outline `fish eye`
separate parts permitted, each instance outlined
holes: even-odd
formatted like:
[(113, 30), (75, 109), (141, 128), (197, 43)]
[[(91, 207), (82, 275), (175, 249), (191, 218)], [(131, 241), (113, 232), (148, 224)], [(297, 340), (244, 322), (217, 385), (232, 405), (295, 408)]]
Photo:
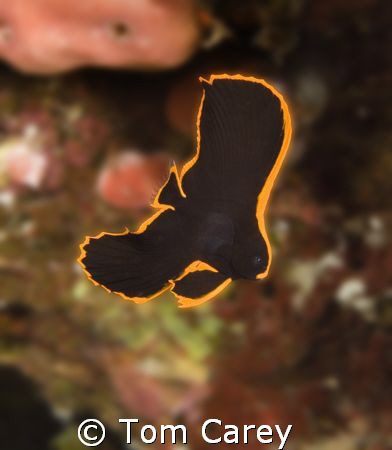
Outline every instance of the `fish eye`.
[(260, 266), (262, 262), (262, 260), (261, 256), (257, 255), (258, 256), (253, 257), (253, 262), (255, 266)]

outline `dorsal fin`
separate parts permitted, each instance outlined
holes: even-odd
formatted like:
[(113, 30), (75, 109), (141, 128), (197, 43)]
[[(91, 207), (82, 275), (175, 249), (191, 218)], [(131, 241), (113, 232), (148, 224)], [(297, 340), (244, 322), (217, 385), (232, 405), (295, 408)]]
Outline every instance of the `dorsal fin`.
[(182, 200), (185, 196), (182, 191), (182, 189), (179, 184), (179, 180), (175, 164), (171, 169), (169, 177), (167, 181), (158, 194), (154, 202), (155, 206), (163, 205), (175, 207), (178, 202)]

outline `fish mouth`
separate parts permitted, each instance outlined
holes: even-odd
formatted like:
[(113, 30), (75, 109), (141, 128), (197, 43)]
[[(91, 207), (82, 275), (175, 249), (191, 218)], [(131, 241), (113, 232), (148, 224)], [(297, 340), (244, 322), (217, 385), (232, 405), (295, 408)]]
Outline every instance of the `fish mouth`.
[(230, 276), (233, 280), (238, 279), (242, 279), (246, 280), (257, 281), (258, 280), (257, 276), (265, 270), (264, 267), (261, 268), (254, 272), (250, 273), (243, 273), (236, 271), (232, 266), (231, 269)]

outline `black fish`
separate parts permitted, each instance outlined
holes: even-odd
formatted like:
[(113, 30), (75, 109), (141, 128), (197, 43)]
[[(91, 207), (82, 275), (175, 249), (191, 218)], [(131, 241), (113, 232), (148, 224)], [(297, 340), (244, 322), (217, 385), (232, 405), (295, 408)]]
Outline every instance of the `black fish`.
[(265, 230), (264, 213), (271, 189), (287, 151), (291, 135), (291, 124), (288, 108), (282, 96), (264, 80), (238, 75), (212, 75), (208, 81), (201, 78), (204, 90), (197, 121), (198, 138), (196, 155), (186, 163), (179, 174), (174, 164), (168, 179), (155, 198), (153, 206), (157, 211), (133, 233), (128, 231), (118, 234), (102, 233), (95, 237), (87, 237), (81, 248), (82, 253), (79, 260), (90, 280), (112, 292), (139, 303), (149, 300), (170, 289), (177, 297), (181, 306), (186, 307), (199, 305), (216, 295), (235, 278), (260, 279), (267, 276), (271, 260), (271, 247)]

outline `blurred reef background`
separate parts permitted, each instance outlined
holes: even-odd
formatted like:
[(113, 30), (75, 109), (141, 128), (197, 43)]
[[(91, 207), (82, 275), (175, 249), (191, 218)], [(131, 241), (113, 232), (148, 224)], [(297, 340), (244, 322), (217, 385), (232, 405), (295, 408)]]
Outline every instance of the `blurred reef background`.
[[(189, 431), (188, 449), (205, 450), (199, 427), (208, 418), (219, 418), (226, 424), (293, 425), (286, 450), (386, 450), (392, 448), (392, 60), (392, 3), (387, 0), (204, 0), (149, 0), (133, 2), (124, 0), (16, 0), (0, 3), (0, 278), (0, 447), (5, 450), (83, 450), (77, 438), (77, 427), (84, 418), (100, 418), (108, 428), (103, 450), (161, 448), (161, 444), (146, 446), (139, 442), (136, 426), (132, 447), (125, 445), (125, 426), (119, 426), (118, 418), (140, 418), (141, 424), (185, 424)], [(138, 307), (89, 283), (76, 263), (83, 236), (134, 227), (150, 213), (148, 204), (166, 177), (173, 159), (180, 165), (195, 152), (196, 115), (202, 92), (198, 77), (215, 73), (238, 73), (264, 78), (285, 94), (295, 127), (290, 153), (271, 197), (267, 220), (274, 251), (270, 278), (261, 282), (239, 282), (215, 300), (194, 310), (179, 310), (170, 294)], [(249, 450), (261, 448), (260, 442), (249, 442)]]

